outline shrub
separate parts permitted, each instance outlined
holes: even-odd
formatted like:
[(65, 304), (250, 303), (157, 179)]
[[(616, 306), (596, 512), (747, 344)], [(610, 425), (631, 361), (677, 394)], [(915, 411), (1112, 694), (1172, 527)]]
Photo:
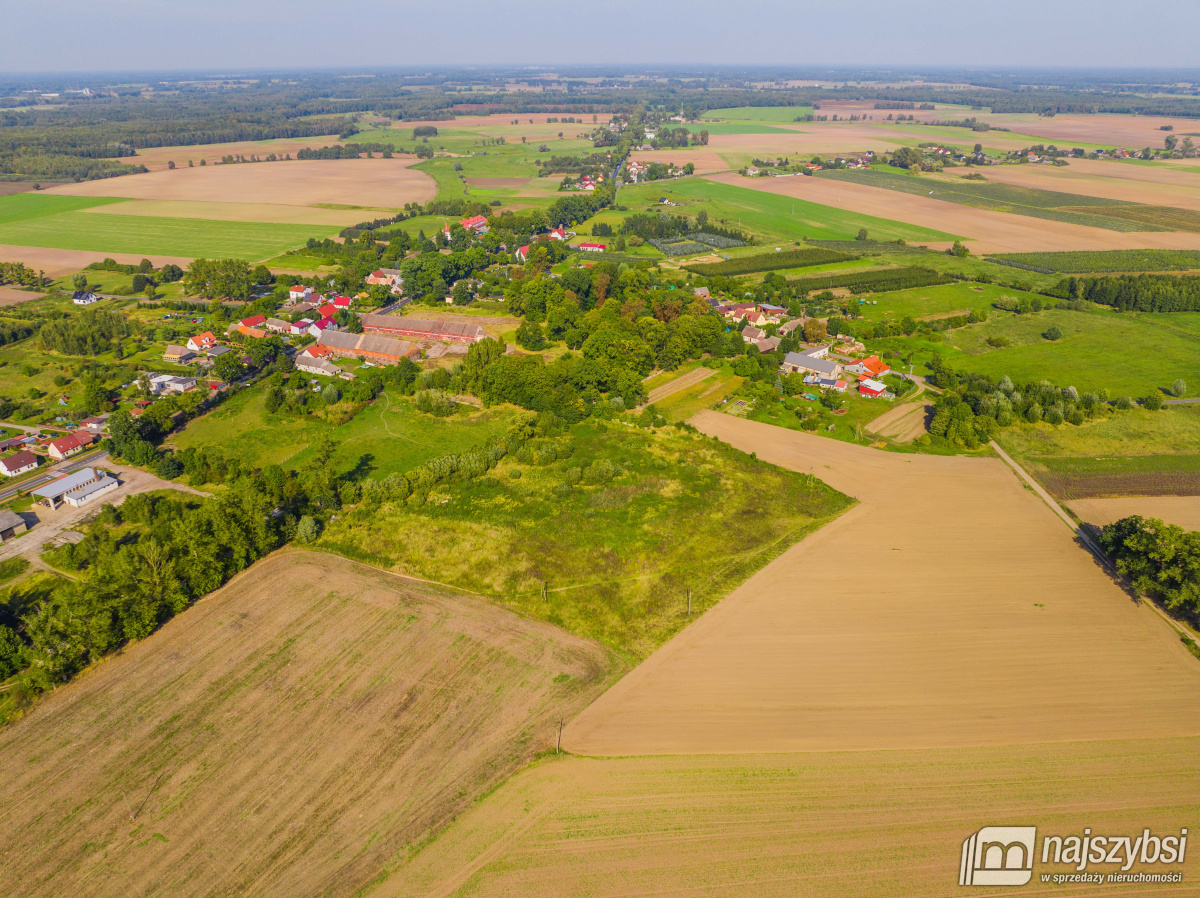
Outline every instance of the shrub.
[(858, 257), (848, 254), (826, 249), (811, 248), (784, 252), (774, 252), (741, 257), (720, 262), (685, 266), (687, 270), (703, 276), (732, 276), (816, 265), (851, 260)]
[(1063, 336), (1061, 329), (1056, 326), (1052, 326), (1043, 333), (1043, 337), (1050, 341), (1055, 341), (1060, 340)]
[(319, 522), (313, 517), (309, 515), (303, 515), (300, 520), (297, 527), (296, 536), (297, 541), (306, 544), (310, 544), (316, 541), (319, 537), (321, 528)]
[(1142, 400), (1142, 406), (1148, 410), (1155, 411), (1160, 410), (1163, 406), (1163, 395), (1158, 391), (1154, 391)]

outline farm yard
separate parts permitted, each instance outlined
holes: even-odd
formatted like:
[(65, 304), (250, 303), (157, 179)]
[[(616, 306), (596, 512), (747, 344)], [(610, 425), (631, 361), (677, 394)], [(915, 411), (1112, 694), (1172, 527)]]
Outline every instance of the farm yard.
[[(0, 861), (28, 896), (77, 892), (96, 895), (251, 893), (347, 893), (359, 890), (540, 751), (553, 747), (557, 719), (585, 705), (620, 669), (620, 662), (598, 646), (472, 598), (399, 578), (325, 554), (281, 553), (263, 561), (138, 645), (56, 693), (20, 722), (0, 730), (0, 781), (9, 797), (0, 813), (5, 838)], [(38, 772), (47, 762), (59, 772), (50, 782)]]

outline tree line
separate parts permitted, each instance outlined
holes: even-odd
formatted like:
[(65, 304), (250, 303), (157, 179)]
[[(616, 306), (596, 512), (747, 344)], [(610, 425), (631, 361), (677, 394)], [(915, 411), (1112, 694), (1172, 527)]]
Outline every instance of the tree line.
[(1121, 519), (1102, 528), (1096, 540), (1122, 574), (1128, 577), (1137, 590), (1162, 602), (1174, 610), (1193, 614), (1200, 613), (1200, 532), (1183, 530), (1180, 526), (1166, 524), (1162, 520), (1134, 515)]

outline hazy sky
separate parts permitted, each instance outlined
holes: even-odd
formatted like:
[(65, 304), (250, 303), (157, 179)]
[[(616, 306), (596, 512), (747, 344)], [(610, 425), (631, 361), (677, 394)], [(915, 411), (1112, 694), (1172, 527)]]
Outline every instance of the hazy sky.
[(469, 63), (758, 64), (1165, 66), (1200, 67), (1200, 0), (969, 0), (957, 3), (902, 3), (895, 0), (759, 0), (747, 3), (707, 0), (611, 0), (592, 3), (419, 0), (6, 0), (0, 0), (0, 72), (131, 70), (193, 68), (408, 66)]

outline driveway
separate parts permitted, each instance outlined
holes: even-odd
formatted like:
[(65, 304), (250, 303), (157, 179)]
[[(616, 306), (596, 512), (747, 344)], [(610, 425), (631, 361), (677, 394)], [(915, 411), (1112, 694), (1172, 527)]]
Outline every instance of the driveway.
[(29, 527), (29, 531), (0, 545), (0, 561), (20, 555), (35, 560), (47, 545), (65, 531), (71, 530), (98, 512), (104, 504), (120, 505), (128, 495), (163, 489), (172, 489), (200, 496), (207, 494), (160, 478), (137, 468), (108, 464), (103, 467), (117, 476), (121, 483), (117, 490), (79, 508), (64, 504), (54, 511), (38, 505), (21, 514)]

